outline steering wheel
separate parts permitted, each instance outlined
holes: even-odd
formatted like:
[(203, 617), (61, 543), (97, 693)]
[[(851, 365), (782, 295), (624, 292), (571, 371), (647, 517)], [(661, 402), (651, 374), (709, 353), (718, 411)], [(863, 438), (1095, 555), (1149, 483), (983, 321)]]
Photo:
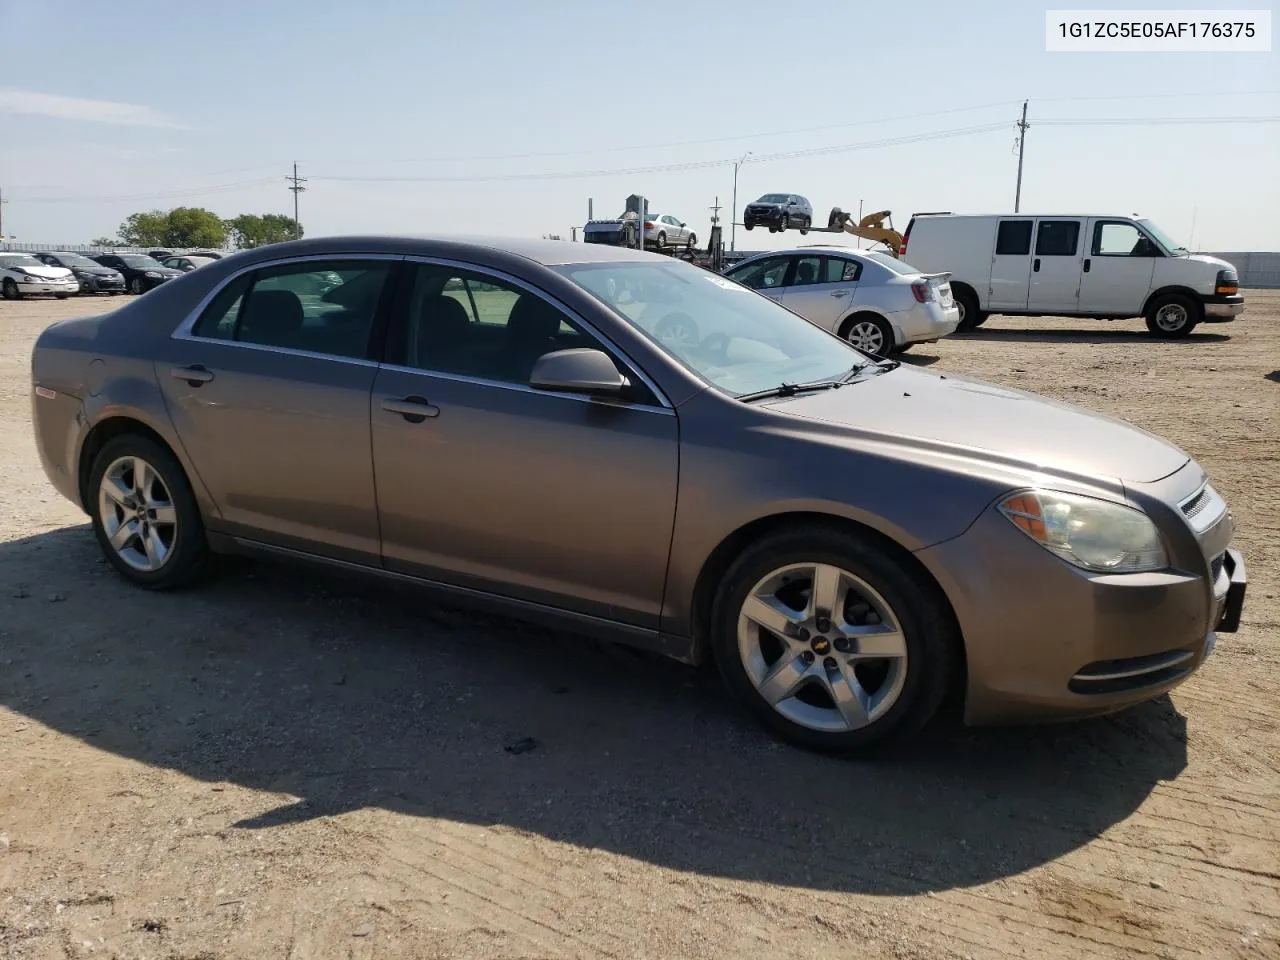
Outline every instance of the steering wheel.
[(698, 346), (699, 342), (698, 328), (693, 318), (686, 313), (677, 311), (667, 314), (661, 318), (654, 328), (654, 336), (660, 341), (675, 347), (691, 348)]

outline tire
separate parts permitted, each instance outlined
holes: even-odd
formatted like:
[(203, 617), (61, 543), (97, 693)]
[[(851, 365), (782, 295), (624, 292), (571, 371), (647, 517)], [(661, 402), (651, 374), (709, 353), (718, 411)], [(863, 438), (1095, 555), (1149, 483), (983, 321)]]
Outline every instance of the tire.
[(841, 327), (841, 336), (858, 349), (879, 357), (887, 356), (895, 350), (895, 340), (891, 326), (883, 318), (871, 313), (858, 313), (847, 319)]
[(135, 277), (129, 281), (129, 292), (135, 295), (142, 295), (145, 291), (143, 279)]
[(690, 232), (686, 242), (686, 251), (692, 252), (696, 247), (696, 235)]
[(790, 228), (790, 220), (789, 216), (784, 214), (779, 222), (779, 226), (778, 228), (779, 232), (784, 232)]
[[(192, 584), (209, 570), (210, 553), (198, 505), (181, 465), (170, 451), (145, 436), (125, 434), (109, 440), (95, 458), (89, 472), (85, 496), (96, 537), (109, 563), (131, 583), (150, 590), (169, 590)], [(160, 510), (150, 513), (149, 523), (140, 526), (141, 514), (135, 509), (140, 491), (137, 465), (145, 464), (153, 478), (145, 483), (146, 502), (160, 504)], [(133, 531), (118, 549), (111, 543), (111, 535), (131, 526)], [(148, 538), (167, 548), (167, 552), (144, 550), (144, 531), (156, 535)], [(115, 476), (117, 496), (104, 492), (104, 477)], [(166, 507), (171, 508), (172, 523), (162, 519)], [(122, 503), (126, 499), (133, 503), (133, 508)]]
[(960, 312), (960, 320), (956, 331), (969, 331), (976, 328), (987, 318), (981, 314), (977, 297), (972, 291), (964, 288), (953, 288), (953, 295)]
[[(960, 637), (942, 593), (923, 574), (905, 564), (872, 537), (821, 525), (807, 525), (763, 539), (744, 551), (722, 578), (712, 607), (711, 640), (716, 664), (728, 689), (745, 708), (774, 733), (799, 746), (831, 753), (851, 753), (908, 736), (918, 731), (939, 711), (959, 661)], [(846, 597), (846, 604), (829, 623), (807, 602), (817, 569), (828, 573), (823, 582), (839, 584), (820, 593)], [(750, 599), (767, 595), (772, 602), (754, 608), (790, 636), (785, 640), (750, 617)], [(849, 656), (877, 641), (886, 657), (862, 659)], [(853, 632), (850, 618), (862, 624), (852, 641), (854, 648), (835, 646), (849, 642), (838, 624)], [(772, 585), (794, 578), (775, 594)], [(848, 709), (841, 710), (836, 701), (840, 693)], [(861, 668), (851, 668), (850, 659), (859, 660)]]
[(24, 297), (13, 278), (5, 278), (2, 285), (0, 285), (0, 292), (6, 300), (18, 300)]
[(60, 300), (66, 300), (71, 295), (67, 294), (55, 294), (55, 299)]
[(751, 231), (755, 226), (754, 222), (745, 222), (744, 225), (744, 230)]
[(662, 250), (666, 248), (666, 236), (665, 232), (659, 232), (656, 239), (656, 250)]
[(1176, 339), (1188, 336), (1203, 318), (1203, 308), (1197, 301), (1184, 294), (1173, 293), (1156, 297), (1149, 306), (1146, 315), (1146, 324), (1151, 333), (1158, 337), (1166, 339)]
[(812, 217), (806, 217), (804, 221), (804, 226), (799, 228), (801, 235), (807, 235), (812, 225)]

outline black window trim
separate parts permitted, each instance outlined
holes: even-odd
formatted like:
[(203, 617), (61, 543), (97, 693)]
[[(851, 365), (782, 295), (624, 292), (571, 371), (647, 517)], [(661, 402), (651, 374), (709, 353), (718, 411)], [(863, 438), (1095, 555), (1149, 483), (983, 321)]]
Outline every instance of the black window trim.
[[(315, 359), (361, 366), (377, 367), (384, 346), (389, 309), (399, 285), (400, 266), (406, 258), (400, 254), (384, 254), (360, 252), (336, 253), (288, 257), (259, 262), (244, 267), (227, 276), (206, 294), (170, 335), (171, 339)], [(245, 275), (272, 268), (297, 264), (340, 261), (389, 261), (393, 265), (376, 311), (367, 346), (366, 358), (349, 357), (306, 350), (195, 335), (194, 329), (200, 318), (214, 300), (230, 285)], [(250, 286), (257, 279), (250, 278)]]
[[(446, 258), (421, 255), (409, 255), (403, 258), (406, 267), (413, 265), (437, 266), (495, 278), (505, 285), (517, 287), (541, 299), (566, 316), (599, 341), (614, 361), (624, 367), (628, 374), (643, 382), (658, 401), (658, 405), (641, 402), (625, 403), (625, 409), (654, 411), (674, 415), (674, 406), (662, 390), (625, 351), (580, 313), (544, 290), (527, 281), (494, 267)], [(414, 367), (388, 362), (384, 361), (379, 365), (389, 370), (519, 391), (536, 395), (548, 395), (548, 391), (537, 390), (524, 384)], [(384, 326), (381, 357), (387, 357), (393, 335), (398, 335), (405, 321), (404, 307), (413, 271), (405, 268), (401, 274), (397, 293), (388, 323)], [(599, 404), (598, 399), (589, 396), (555, 392), (554, 396)]]

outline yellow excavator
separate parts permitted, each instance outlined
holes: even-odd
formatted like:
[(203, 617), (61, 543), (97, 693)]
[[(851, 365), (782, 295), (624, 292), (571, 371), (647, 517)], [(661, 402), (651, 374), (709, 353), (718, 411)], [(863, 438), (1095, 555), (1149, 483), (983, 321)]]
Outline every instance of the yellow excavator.
[(856, 222), (852, 221), (852, 215), (843, 211), (838, 207), (834, 207), (829, 217), (828, 232), (844, 232), (862, 238), (885, 244), (888, 248), (887, 252), (892, 256), (897, 257), (904, 236), (892, 227), (891, 212), (887, 210), (868, 214)]

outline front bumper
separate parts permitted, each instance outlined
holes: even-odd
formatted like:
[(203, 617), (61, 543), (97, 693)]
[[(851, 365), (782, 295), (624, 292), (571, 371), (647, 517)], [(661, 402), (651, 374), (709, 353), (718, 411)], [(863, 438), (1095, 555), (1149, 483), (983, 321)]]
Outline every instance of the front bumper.
[(115, 278), (84, 276), (79, 279), (79, 289), (81, 293), (112, 292), (122, 292), (126, 290), (126, 284), (123, 277)]
[(74, 280), (66, 281), (17, 281), (18, 291), (24, 295), (37, 295), (41, 294), (67, 296), (79, 293), (79, 282)]
[(1206, 660), (1218, 635), (1238, 629), (1246, 582), (1244, 562), (1238, 551), (1226, 550), (1220, 561), (1191, 557), (1177, 569), (1141, 574), (1096, 574), (1073, 568), (1021, 534), (994, 510), (987, 510), (964, 535), (916, 554), (938, 579), (951, 600), (964, 635), (967, 666), (965, 721), (975, 725), (1062, 720), (1105, 714), (1160, 696), (1185, 680)]
[(1244, 296), (1236, 295), (1234, 296), (1212, 296), (1202, 298), (1205, 322), (1229, 322), (1244, 311)]
[(750, 210), (744, 213), (743, 222), (745, 226), (763, 225), (768, 226), (776, 226), (781, 223), (786, 212), (780, 208), (774, 208), (766, 210)]

